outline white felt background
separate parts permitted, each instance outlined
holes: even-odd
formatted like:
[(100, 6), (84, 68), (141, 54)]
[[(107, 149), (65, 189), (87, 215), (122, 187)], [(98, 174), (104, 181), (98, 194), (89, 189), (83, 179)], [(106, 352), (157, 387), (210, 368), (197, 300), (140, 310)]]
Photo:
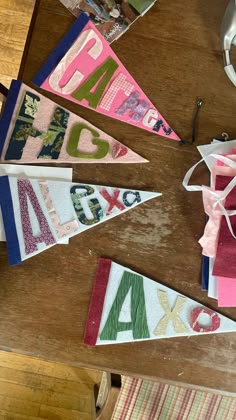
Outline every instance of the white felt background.
[[(185, 325), (188, 329), (190, 333), (175, 333), (173, 329), (173, 323), (169, 322), (167, 329), (167, 334), (164, 336), (155, 336), (154, 331), (158, 323), (164, 315), (164, 312), (159, 302), (157, 291), (158, 289), (167, 292), (170, 306), (173, 307), (175, 303), (177, 296), (184, 296), (175, 291), (144, 276), (143, 276), (147, 321), (150, 334), (150, 339), (166, 338), (176, 336), (185, 336), (207, 334), (194, 332), (189, 324), (189, 316), (192, 309), (199, 307), (205, 308), (206, 307), (189, 298), (186, 300), (181, 313), (181, 318)], [(113, 262), (112, 263), (107, 290), (99, 332), (99, 334), (101, 333), (106, 321), (117, 292), (123, 273), (126, 271), (138, 274), (131, 270)], [(117, 340), (113, 341), (105, 340), (100, 340), (98, 335), (97, 344), (110, 344), (134, 341), (131, 331), (118, 332)], [(221, 324), (217, 332), (236, 331), (236, 323), (228, 318), (219, 315), (221, 319)], [(120, 314), (119, 321), (125, 321), (129, 322), (131, 320), (130, 313), (130, 296), (124, 303)], [(206, 327), (209, 327), (209, 318), (206, 314)]]
[[(73, 185), (83, 185), (85, 184), (53, 181), (49, 180), (48, 185), (53, 204), (59, 218), (61, 224), (76, 219), (78, 221), (70, 195), (70, 190)], [(26, 255), (24, 250), (25, 248), (22, 230), (17, 185), (17, 178), (10, 177), (9, 180), (13, 201), (14, 212), (19, 242), (22, 261), (35, 255), (45, 249), (51, 247), (44, 244), (44, 243), (38, 245), (38, 250), (29, 255)], [(111, 196), (113, 196), (112, 191), (117, 188), (106, 187), (102, 186), (90, 185), (94, 188), (95, 192), (89, 196), (82, 198), (81, 203), (84, 209), (85, 214), (88, 218), (92, 218), (92, 215), (88, 207), (88, 199), (94, 198), (98, 199), (103, 209), (104, 214), (105, 216), (109, 206), (107, 201), (99, 194), (99, 191), (106, 189)], [(121, 211), (116, 206), (112, 211), (110, 215), (103, 217), (101, 221), (93, 225), (87, 225), (79, 223), (79, 231), (68, 234), (68, 238), (80, 233), (90, 228), (95, 227), (99, 224), (119, 214), (129, 210), (140, 204), (136, 202), (130, 207), (128, 207)], [(30, 179), (32, 185), (55, 239), (56, 239), (55, 232), (42, 195), (39, 184), (39, 180), (34, 179)], [(33, 231), (35, 235), (40, 233), (38, 222), (31, 205), (29, 205), (29, 211)], [(160, 193), (156, 193), (141, 191), (139, 191), (142, 202), (161, 195)], [(126, 189), (118, 188), (120, 191), (119, 201), (122, 202), (121, 198)], [(78, 193), (84, 192), (84, 189), (79, 189)]]

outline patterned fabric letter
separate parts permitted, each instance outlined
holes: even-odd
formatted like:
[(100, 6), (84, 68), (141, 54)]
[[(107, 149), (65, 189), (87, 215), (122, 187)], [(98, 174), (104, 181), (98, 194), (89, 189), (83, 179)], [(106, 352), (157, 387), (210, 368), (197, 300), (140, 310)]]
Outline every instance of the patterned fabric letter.
[[(197, 332), (212, 332), (217, 330), (220, 326), (220, 318), (217, 313), (209, 309), (200, 307), (192, 310), (190, 316), (190, 324), (193, 330)], [(208, 315), (211, 325), (208, 327), (201, 326), (201, 322), (199, 319), (200, 316), (205, 314)]]
[[(95, 198), (88, 200), (88, 204), (90, 211), (92, 214), (93, 218), (87, 218), (84, 211), (83, 207), (80, 200), (89, 195), (91, 195), (94, 193), (94, 189), (91, 187), (87, 185), (79, 185), (77, 186), (73, 186), (71, 189), (71, 197), (78, 220), (83, 224), (87, 225), (91, 225), (99, 222), (103, 217), (103, 211), (98, 200)], [(77, 190), (85, 190), (85, 192), (79, 193), (77, 193)]]
[[(131, 207), (135, 202), (139, 203), (141, 202), (141, 198), (139, 192), (135, 191), (136, 192), (130, 191), (125, 191), (123, 194), (123, 201), (126, 207)], [(132, 199), (130, 202), (129, 197), (130, 195)]]
[(120, 191), (117, 189), (118, 190), (114, 190), (113, 194), (115, 195), (111, 196), (110, 196), (107, 190), (104, 190), (100, 191), (100, 193), (104, 199), (106, 199), (109, 204), (109, 207), (106, 214), (107, 216), (110, 215), (114, 207), (117, 207), (120, 211), (125, 210), (125, 206), (120, 202), (118, 200), (118, 196), (119, 198)]
[(106, 110), (109, 111), (114, 100), (117, 94), (120, 90), (122, 90), (126, 96), (130, 95), (132, 91), (134, 86), (129, 82), (126, 80), (126, 76), (122, 73), (119, 73), (117, 77), (114, 79), (106, 93), (102, 99), (100, 106), (101, 108)]
[(157, 294), (158, 292), (159, 301), (164, 311), (165, 311), (165, 315), (163, 317), (159, 322), (154, 332), (154, 334), (158, 336), (160, 335), (164, 335), (166, 334), (166, 330), (169, 322), (172, 321), (174, 330), (177, 333), (183, 333), (188, 332), (188, 330), (183, 322), (180, 317), (180, 313), (186, 300), (186, 298), (182, 296), (177, 296), (175, 305), (172, 309), (169, 305), (167, 292), (158, 289)]
[(166, 135), (170, 135), (172, 131), (172, 130), (168, 125), (168, 128), (165, 126), (162, 120), (163, 119), (158, 119), (158, 120), (153, 127), (153, 130), (157, 132), (159, 132), (159, 131), (161, 127)]
[(137, 106), (131, 118), (132, 120), (136, 122), (140, 121), (140, 120), (146, 113), (149, 108), (150, 105), (149, 104), (146, 100), (142, 100)]
[[(41, 243), (45, 243), (47, 245), (51, 245), (55, 243), (55, 241), (45, 216), (38, 201), (37, 197), (29, 180), (24, 180), (20, 179), (17, 181), (18, 187), (18, 193), (19, 199), (22, 228), (25, 246), (25, 253), (30, 254), (37, 250), (37, 244)], [(34, 211), (38, 221), (40, 229), (40, 235), (34, 236), (31, 224), (30, 215), (29, 217), (28, 199), (29, 199)]]
[(123, 115), (128, 111), (134, 112), (134, 111), (137, 106), (139, 102), (139, 92), (135, 91), (130, 94), (130, 95), (116, 111), (116, 114), (119, 115)]
[(29, 136), (43, 140), (43, 146), (37, 158), (58, 159), (63, 142), (68, 121), (69, 113), (63, 109), (58, 107), (56, 108), (47, 132), (44, 133), (34, 128), (33, 125), (40, 103), (40, 98), (36, 95), (30, 92), (26, 92), (22, 103), (19, 110), (15, 125), (12, 132), (7, 151), (5, 155), (5, 160), (20, 160), (26, 143)]

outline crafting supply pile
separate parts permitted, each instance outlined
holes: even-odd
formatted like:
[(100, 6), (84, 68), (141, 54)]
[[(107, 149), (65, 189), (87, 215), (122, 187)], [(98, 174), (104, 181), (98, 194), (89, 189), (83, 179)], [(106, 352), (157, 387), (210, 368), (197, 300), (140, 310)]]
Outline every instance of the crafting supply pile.
[[(13, 81), (9, 90), (1, 89), (6, 98), (0, 122), (0, 204), (1, 208), (0, 239), (6, 240), (9, 265), (19, 264), (55, 245), (68, 244), (70, 238), (128, 211), (148, 200), (157, 200), (162, 193), (122, 187), (72, 182), (72, 169), (34, 166), (25, 165), (30, 163), (103, 164), (146, 164), (147, 160), (79, 115), (72, 112), (46, 97), (48, 91), (73, 103), (75, 112), (78, 104), (106, 116), (148, 131), (154, 135), (160, 135), (176, 141), (181, 140), (132, 77), (87, 14), (81, 12), (71, 28), (54, 50), (33, 79), (34, 85), (45, 91), (45, 95), (19, 81)], [(110, 260), (100, 258), (85, 332), (84, 343), (90, 346), (125, 342), (236, 331), (236, 323), (226, 317), (167, 287)], [(219, 143), (199, 148), (211, 172), (211, 187), (202, 187), (205, 208), (209, 218), (201, 243), (204, 251), (204, 281), (209, 279), (209, 296), (217, 282), (219, 305), (228, 304), (227, 298), (232, 299), (236, 297), (236, 266), (225, 264), (225, 256), (232, 256), (234, 241), (234, 223), (233, 180), (235, 168), (233, 161), (236, 144)], [(137, 0), (131, 4), (140, 4)]]
[(152, 6), (156, 0), (122, 0), (118, 1), (112, 0), (85, 0), (87, 1), (79, 0), (60, 0), (69, 11), (77, 17), (83, 12), (87, 13), (92, 21), (108, 43), (110, 43), (117, 39), (125, 32), (129, 29), (130, 25), (134, 23), (137, 19), (145, 14)]
[[(199, 241), (202, 248), (203, 259), (202, 262), (202, 289), (208, 291), (208, 296), (218, 300), (218, 307), (236, 307), (236, 264), (235, 260), (236, 234), (236, 177), (236, 140), (228, 141), (213, 140), (209, 145), (198, 146), (202, 159), (186, 173), (183, 183), (184, 187), (189, 191), (201, 191), (202, 195), (204, 209), (206, 214), (206, 225), (203, 235)], [(200, 162), (205, 162), (210, 172), (210, 186), (189, 185), (190, 177)]]

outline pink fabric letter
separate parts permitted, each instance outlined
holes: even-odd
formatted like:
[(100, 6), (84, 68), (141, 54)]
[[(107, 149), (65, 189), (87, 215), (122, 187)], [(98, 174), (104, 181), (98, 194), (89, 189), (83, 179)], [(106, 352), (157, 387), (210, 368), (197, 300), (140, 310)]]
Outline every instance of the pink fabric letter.
[[(196, 332), (212, 332), (217, 330), (220, 326), (220, 319), (217, 313), (209, 309), (200, 307), (192, 310), (190, 316), (190, 324), (192, 329)], [(211, 320), (211, 326), (207, 328), (202, 327), (199, 322), (198, 319), (201, 314), (208, 314)]]
[(103, 97), (101, 102), (100, 105), (101, 108), (106, 110), (109, 111), (114, 100), (117, 94), (120, 90), (122, 90), (126, 96), (130, 95), (134, 87), (131, 83), (126, 80), (126, 76), (122, 73), (119, 73), (118, 75), (113, 81), (108, 89), (108, 90)]
[(101, 53), (103, 49), (102, 43), (97, 34), (91, 29), (88, 29), (81, 33), (81, 34), (69, 50), (58, 64), (53, 72), (49, 78), (49, 83), (52, 89), (62, 94), (71, 94), (79, 85), (84, 78), (84, 74), (78, 70), (77, 66), (79, 65), (78, 57), (80, 54), (91, 40), (95, 41), (94, 45), (89, 44), (89, 47), (86, 53), (95, 60)]
[(120, 210), (125, 210), (125, 206), (121, 203), (118, 200), (118, 199), (120, 192), (119, 190), (114, 190), (114, 197), (110, 196), (107, 190), (103, 190), (99, 192), (103, 197), (103, 198), (107, 200), (109, 204), (109, 207), (106, 214), (107, 216), (111, 214), (112, 211), (115, 206)]
[(48, 186), (48, 182), (40, 182), (40, 186), (44, 200), (50, 216), (57, 235), (59, 239), (64, 237), (71, 233), (76, 231), (79, 230), (79, 225), (77, 221), (75, 219), (69, 222), (62, 224), (60, 224), (59, 218), (53, 205)]
[[(24, 180), (20, 179), (18, 182), (18, 194), (19, 198), (22, 227), (23, 234), (25, 246), (25, 253), (30, 254), (37, 250), (37, 244), (43, 242), (47, 245), (51, 245), (55, 243), (55, 241), (45, 216), (38, 201), (37, 197), (29, 180)], [(27, 197), (31, 203), (38, 220), (41, 232), (38, 236), (34, 236), (32, 228), (29, 213)]]

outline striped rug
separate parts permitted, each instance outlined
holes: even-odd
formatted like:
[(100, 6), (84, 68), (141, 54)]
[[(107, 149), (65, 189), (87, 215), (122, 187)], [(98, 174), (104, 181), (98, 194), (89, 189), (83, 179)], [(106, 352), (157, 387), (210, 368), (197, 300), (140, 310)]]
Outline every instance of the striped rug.
[(205, 391), (197, 389), (171, 385), (123, 376), (122, 379), (122, 385), (118, 400), (111, 420), (206, 420), (236, 420), (236, 396), (227, 396), (223, 394)]

